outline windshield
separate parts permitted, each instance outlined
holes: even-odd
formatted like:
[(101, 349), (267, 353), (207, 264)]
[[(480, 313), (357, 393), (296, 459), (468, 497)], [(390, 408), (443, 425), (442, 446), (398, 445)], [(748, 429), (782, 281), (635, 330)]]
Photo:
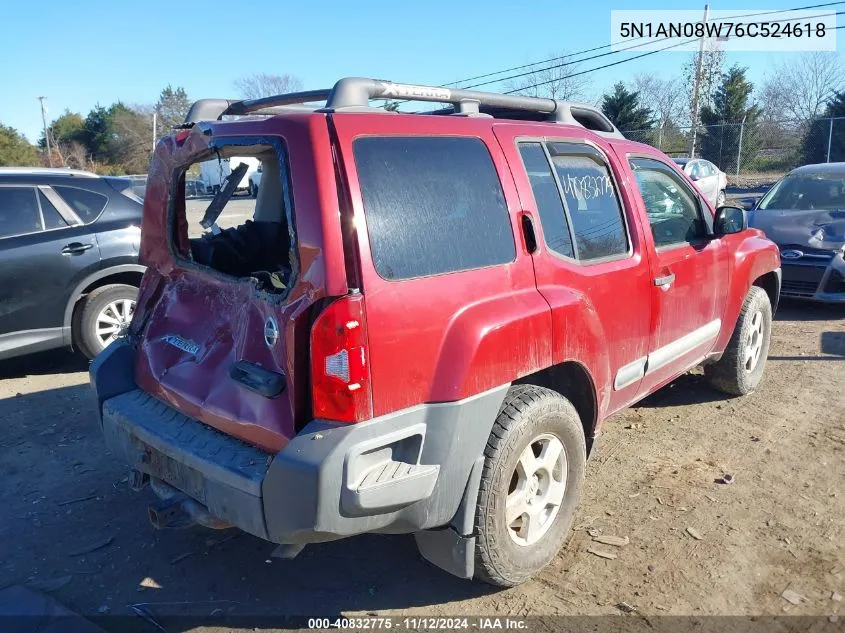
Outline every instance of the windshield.
[(845, 174), (841, 175), (807, 175), (787, 176), (776, 184), (764, 197), (761, 201), (758, 209), (763, 210), (771, 209), (786, 210), (845, 209)]

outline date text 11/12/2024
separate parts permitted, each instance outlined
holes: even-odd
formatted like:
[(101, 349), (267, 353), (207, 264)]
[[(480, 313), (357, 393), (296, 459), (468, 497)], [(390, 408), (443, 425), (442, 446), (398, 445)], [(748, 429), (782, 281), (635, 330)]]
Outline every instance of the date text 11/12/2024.
[(412, 617), (368, 616), (366, 617), (313, 618), (308, 619), (308, 629), (320, 630), (342, 629), (351, 630), (384, 630), (395, 629), (418, 630), (527, 630), (527, 621), (521, 618), (499, 617)]

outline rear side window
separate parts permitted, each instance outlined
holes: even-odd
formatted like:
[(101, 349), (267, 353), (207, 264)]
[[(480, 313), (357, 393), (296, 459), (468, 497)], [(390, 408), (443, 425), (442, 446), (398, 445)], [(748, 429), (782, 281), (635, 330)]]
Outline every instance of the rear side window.
[(42, 191), (38, 190), (38, 196), (45, 226), (47, 230), (58, 228), (66, 227), (67, 224), (53, 204), (49, 201)]
[(520, 152), (530, 181), (542, 227), (544, 238), (548, 247), (559, 254), (569, 257), (574, 257), (571, 236), (559, 190), (545, 152), (541, 143), (537, 142), (519, 144)]
[(500, 182), (488, 150), (480, 139), (447, 137), (364, 137), (354, 141), (354, 153), (366, 216), (372, 255), (376, 271), (382, 278), (394, 280), (419, 277), (507, 263), (515, 258), (515, 245), (509, 216)]
[(34, 187), (0, 187), (0, 238), (32, 233), (41, 231), (42, 227)]
[(108, 201), (107, 197), (97, 193), (75, 187), (55, 186), (52, 188), (63, 198), (85, 224), (95, 221), (105, 207)]

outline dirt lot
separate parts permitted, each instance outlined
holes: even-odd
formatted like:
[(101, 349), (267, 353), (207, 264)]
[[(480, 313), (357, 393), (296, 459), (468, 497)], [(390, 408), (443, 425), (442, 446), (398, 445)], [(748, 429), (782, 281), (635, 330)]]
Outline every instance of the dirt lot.
[[(618, 613), (623, 600), (645, 614), (845, 614), (845, 604), (834, 599), (845, 587), (845, 309), (790, 304), (778, 314), (766, 378), (758, 393), (743, 399), (726, 399), (707, 387), (698, 373), (687, 374), (637, 407), (608, 421), (597, 451), (589, 463), (586, 488), (573, 535), (559, 557), (534, 581), (504, 592), (452, 578), (421, 560), (409, 536), (368, 536), (308, 548), (293, 562), (268, 558), (273, 546), (239, 533), (194, 530), (154, 532), (144, 515), (153, 493), (128, 491), (124, 467), (106, 453), (94, 421), (84, 363), (66, 354), (48, 354), (0, 364), (0, 587), (18, 583), (50, 590), (58, 600), (82, 614), (131, 614), (128, 604), (145, 603), (150, 614), (271, 613), (323, 615), (342, 613), (506, 615)], [(629, 537), (629, 545), (617, 548), (592, 542), (590, 533)], [(155, 631), (154, 625), (135, 617), (105, 628)], [(804, 597), (795, 606), (780, 596), (788, 588)], [(588, 552), (588, 547), (618, 555), (611, 561)], [(736, 478), (731, 485), (714, 482), (727, 472)]]

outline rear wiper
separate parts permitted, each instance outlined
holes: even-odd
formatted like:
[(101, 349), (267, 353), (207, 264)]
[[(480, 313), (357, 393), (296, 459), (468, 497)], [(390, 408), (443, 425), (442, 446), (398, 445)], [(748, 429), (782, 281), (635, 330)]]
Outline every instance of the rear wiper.
[(248, 163), (241, 163), (227, 176), (225, 183), (220, 189), (207, 208), (200, 224), (204, 229), (208, 229), (212, 227), (236, 189), (248, 169)]

